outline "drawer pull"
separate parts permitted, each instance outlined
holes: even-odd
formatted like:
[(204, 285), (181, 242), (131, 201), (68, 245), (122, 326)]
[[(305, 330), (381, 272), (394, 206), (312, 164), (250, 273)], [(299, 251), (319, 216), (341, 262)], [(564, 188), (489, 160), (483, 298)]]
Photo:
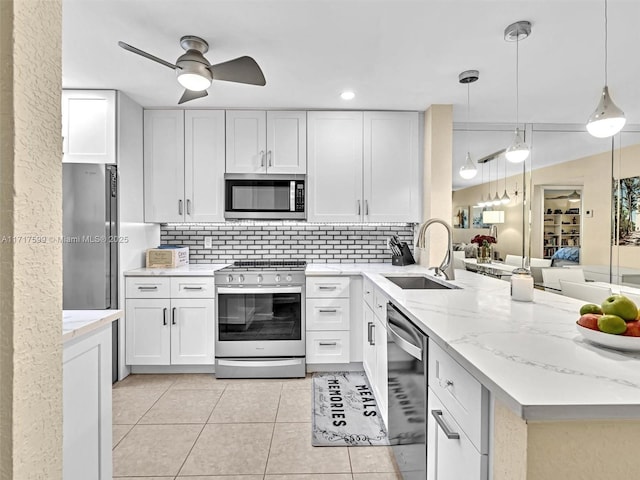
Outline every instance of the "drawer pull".
[(443, 413), (442, 410), (432, 410), (431, 413), (434, 418), (448, 439), (458, 439), (461, 437), (458, 433), (451, 431), (444, 421), (442, 417)]
[(168, 310), (167, 308), (163, 308), (163, 326), (166, 326), (168, 322), (167, 321), (167, 316)]
[(337, 313), (337, 309), (319, 309), (318, 312), (321, 313)]
[(138, 286), (138, 290), (147, 291), (153, 291), (158, 289), (158, 286)]
[(450, 380), (444, 380), (440, 379), (439, 381), (441, 388), (446, 389), (447, 389), (453, 386), (454, 384), (454, 382)]
[(337, 289), (338, 288), (334, 285), (335, 286), (321, 286), (323, 285), (317, 287), (319, 288), (317, 289), (322, 290), (327, 290), (332, 291)]
[(337, 342), (319, 342), (319, 345), (322, 346), (337, 346)]
[(203, 290), (203, 288), (202, 286), (196, 287), (190, 287), (186, 286), (182, 288), (185, 290), (187, 290), (198, 291)]

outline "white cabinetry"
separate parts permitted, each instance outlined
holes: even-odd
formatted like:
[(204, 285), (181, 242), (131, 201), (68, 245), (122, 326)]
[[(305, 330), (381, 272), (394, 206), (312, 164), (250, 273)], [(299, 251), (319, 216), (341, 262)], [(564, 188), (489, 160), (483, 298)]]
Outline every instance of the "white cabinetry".
[(418, 112), (308, 112), (308, 175), (309, 221), (386, 222), (418, 222), (420, 202), (419, 193), (419, 118)]
[(126, 333), (126, 362), (130, 365), (214, 365), (214, 279), (207, 277), (170, 277), (160, 278), (138, 277), (126, 277), (126, 316), (127, 320)]
[(436, 344), (430, 339), (429, 344), (429, 372), (427, 438), (427, 479), (432, 480), (455, 480), (463, 478), (470, 480), (488, 480), (489, 421), (489, 408), (488, 391), (461, 366)]
[(227, 111), (226, 124), (226, 173), (271, 174), (304, 174), (306, 170), (306, 111)]
[(350, 363), (350, 306), (349, 289), (350, 281), (349, 277), (309, 277), (306, 281), (306, 358), (308, 364)]
[(116, 164), (116, 91), (88, 90), (62, 90), (62, 125), (63, 147), (63, 162)]
[(363, 338), (363, 365), (383, 419), (386, 426), (388, 418), (388, 380), (387, 359), (386, 298), (382, 293), (374, 287), (371, 281), (365, 278), (363, 285), (363, 325), (365, 334)]
[(144, 110), (144, 168), (145, 218), (146, 222), (206, 222), (223, 221), (224, 175), (225, 142), (224, 135), (224, 111), (216, 110)]

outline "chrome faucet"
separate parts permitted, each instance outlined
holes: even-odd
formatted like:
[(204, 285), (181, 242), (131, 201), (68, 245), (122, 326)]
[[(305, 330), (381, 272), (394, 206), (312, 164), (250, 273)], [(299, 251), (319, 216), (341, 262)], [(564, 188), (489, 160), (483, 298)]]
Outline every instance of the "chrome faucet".
[(434, 269), (436, 276), (443, 276), (448, 280), (454, 280), (455, 278), (453, 264), (453, 238), (451, 226), (443, 220), (436, 218), (428, 219), (424, 224), (421, 225), (416, 242), (416, 246), (423, 249), (426, 248), (426, 240), (425, 236), (426, 232), (431, 225), (435, 223), (438, 223), (442, 225), (447, 229), (448, 241), (448, 249), (444, 258), (440, 266), (438, 267), (429, 267), (429, 269)]

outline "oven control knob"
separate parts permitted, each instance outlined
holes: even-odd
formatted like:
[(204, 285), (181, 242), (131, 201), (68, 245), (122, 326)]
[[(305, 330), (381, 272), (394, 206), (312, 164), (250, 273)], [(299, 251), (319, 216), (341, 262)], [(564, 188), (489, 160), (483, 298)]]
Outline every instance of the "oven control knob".
[(260, 274), (258, 274), (256, 279), (257, 281), (257, 283), (261, 283), (263, 280), (263, 276)]
[(233, 277), (232, 275), (228, 275), (227, 278), (227, 282), (230, 283), (233, 281)]
[(239, 278), (238, 279), (240, 283), (244, 282), (244, 277), (243, 275), (239, 275)]
[(281, 277), (278, 273), (275, 277), (275, 281), (278, 282), (280, 282), (281, 281)]
[(287, 275), (286, 280), (287, 282), (291, 282), (292, 281), (292, 277), (291, 275)]

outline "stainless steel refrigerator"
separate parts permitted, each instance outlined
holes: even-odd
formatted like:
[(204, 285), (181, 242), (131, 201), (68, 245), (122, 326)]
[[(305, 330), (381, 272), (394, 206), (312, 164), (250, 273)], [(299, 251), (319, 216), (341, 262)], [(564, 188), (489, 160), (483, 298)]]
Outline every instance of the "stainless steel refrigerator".
[[(117, 168), (113, 165), (64, 163), (63, 171), (63, 308), (67, 310), (102, 309), (114, 309), (118, 307), (118, 230), (117, 207)], [(117, 324), (114, 323), (113, 333), (115, 342), (113, 352), (114, 374), (117, 375)]]

